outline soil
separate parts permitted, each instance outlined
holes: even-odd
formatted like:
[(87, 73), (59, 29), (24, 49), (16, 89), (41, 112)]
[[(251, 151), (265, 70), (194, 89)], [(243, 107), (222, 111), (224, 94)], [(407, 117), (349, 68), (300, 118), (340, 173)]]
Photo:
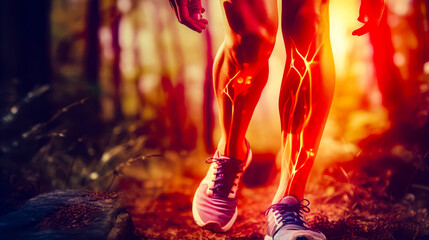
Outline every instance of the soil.
[[(311, 227), (324, 233), (328, 239), (429, 239), (429, 221), (427, 209), (421, 206), (418, 199), (412, 194), (406, 195), (400, 202), (389, 197), (385, 191), (387, 184), (378, 178), (356, 174), (352, 175), (348, 180), (339, 180), (325, 174), (316, 182), (310, 183), (309, 190), (306, 196), (310, 202), (311, 212), (306, 215), (308, 222)], [(141, 239), (263, 239), (265, 234), (266, 220), (264, 212), (270, 205), (271, 199), (275, 192), (277, 179), (273, 179), (264, 185), (256, 187), (242, 187), (239, 199), (239, 215), (236, 222), (230, 231), (223, 233), (215, 233), (199, 228), (194, 222), (192, 216), (192, 203), (193, 193), (201, 180), (189, 175), (169, 183), (160, 188), (144, 189), (142, 182), (134, 178), (123, 178), (119, 187), (128, 196), (127, 205), (133, 220), (137, 236)]]

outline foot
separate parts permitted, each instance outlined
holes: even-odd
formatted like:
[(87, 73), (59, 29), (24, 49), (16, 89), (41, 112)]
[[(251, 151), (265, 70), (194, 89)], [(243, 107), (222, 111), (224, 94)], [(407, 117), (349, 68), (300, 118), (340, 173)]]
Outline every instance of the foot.
[(221, 157), (217, 151), (214, 156), (205, 161), (211, 164), (206, 176), (200, 184), (194, 196), (192, 210), (194, 219), (197, 224), (204, 229), (211, 230), (215, 232), (225, 232), (229, 230), (237, 218), (237, 191), (240, 178), (251, 161), (252, 155), (248, 142), (246, 141), (248, 152), (245, 160), (243, 161), (238, 160), (222, 156)]
[(268, 208), (266, 213), (268, 217), (267, 235), (265, 236), (265, 240), (327, 240), (323, 233), (310, 229), (305, 220), (303, 212), (307, 213), (310, 211), (308, 207), (309, 203), (306, 199), (299, 201), (294, 196), (286, 196), (278, 204), (274, 204)]

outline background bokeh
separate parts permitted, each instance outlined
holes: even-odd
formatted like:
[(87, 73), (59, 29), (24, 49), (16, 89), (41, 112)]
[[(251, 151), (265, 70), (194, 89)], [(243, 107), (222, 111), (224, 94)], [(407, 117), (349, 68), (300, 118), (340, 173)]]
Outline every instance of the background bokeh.
[[(117, 179), (136, 178), (145, 195), (139, 199), (147, 204), (167, 188), (201, 178), (207, 167), (203, 160), (213, 153), (220, 133), (217, 121), (217, 110), (211, 87), (211, 68), (214, 56), (223, 39), (222, 12), (218, 1), (202, 0), (207, 12), (203, 14), (209, 21), (208, 29), (200, 35), (179, 24), (167, 0), (54, 0), (28, 3), (22, 0), (1, 2), (1, 63), (0, 110), (1, 189), (4, 194), (1, 198), (1, 214), (10, 211), (32, 196), (54, 189), (77, 188), (100, 190), (118, 190), (130, 187)], [(313, 187), (317, 189), (318, 182), (326, 174), (348, 176), (358, 171), (386, 180), (391, 186), (389, 192), (397, 196), (427, 192), (428, 131), (429, 101), (429, 2), (425, 0), (387, 0), (388, 7), (378, 29), (361, 37), (352, 36), (352, 31), (362, 25), (358, 21), (359, 1), (330, 0), (331, 40), (336, 70), (336, 89), (332, 107), (312, 175)], [(269, 80), (254, 114), (247, 135), (256, 156), (255, 161), (273, 176), (277, 171), (275, 159), (280, 146), (280, 126), (278, 110), (278, 95), (286, 56), (280, 31), (270, 62)], [(249, 176), (251, 184), (267, 183), (267, 179)], [(326, 194), (334, 194), (332, 187)]]

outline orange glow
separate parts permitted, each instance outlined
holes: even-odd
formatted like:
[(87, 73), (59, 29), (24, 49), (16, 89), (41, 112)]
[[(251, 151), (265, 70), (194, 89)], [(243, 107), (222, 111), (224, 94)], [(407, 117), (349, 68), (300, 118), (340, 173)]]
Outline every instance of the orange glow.
[[(204, 38), (197, 34), (191, 33), (176, 21), (167, 2), (139, 2), (130, 8), (131, 0), (120, 0), (117, 6), (123, 15), (119, 23), (120, 32), (119, 36), (121, 51), (120, 69), (121, 73), (121, 104), (126, 115), (130, 116), (143, 112), (144, 119), (156, 117), (156, 111), (148, 106), (162, 105), (164, 95), (160, 95), (161, 75), (168, 75), (173, 83), (183, 81), (185, 88), (185, 96), (188, 108), (191, 112), (202, 111), (203, 88), (205, 63)], [(337, 161), (347, 161), (359, 152), (358, 142), (370, 134), (383, 131), (389, 126), (386, 120), (386, 111), (382, 108), (374, 74), (372, 58), (372, 49), (368, 37), (355, 37), (351, 35), (352, 30), (361, 24), (356, 20), (360, 6), (354, 1), (330, 0), (330, 34), (336, 72), (337, 86), (325, 133), (317, 154), (316, 171), (322, 171), (325, 166)], [(279, 91), (286, 57), (280, 30), (278, 33), (278, 38), (270, 60), (270, 72), (269, 79), (253, 116), (246, 136), (252, 144), (252, 151), (257, 152), (277, 152), (280, 146), (280, 139), (293, 138), (280, 131), (278, 107)], [(100, 38), (103, 61), (102, 66), (103, 83), (102, 90), (107, 98), (111, 97), (112, 87), (110, 81), (112, 50), (110, 22), (100, 28)], [(234, 104), (239, 96), (245, 96), (255, 81), (249, 73), (241, 71), (232, 77), (221, 93)], [(224, 38), (221, 10), (218, 2), (208, 1), (210, 16), (209, 23), (213, 44), (213, 53), (220, 46)], [(300, 51), (287, 52), (287, 57), (293, 57), (296, 63), (304, 60), (305, 69), (292, 66), (290, 70), (305, 79), (300, 87), (306, 96), (311, 89), (306, 82), (311, 73), (308, 68), (317, 62), (304, 49)], [(198, 126), (198, 137), (201, 138), (202, 126), (201, 114), (191, 114), (188, 120)], [(214, 141), (220, 138), (220, 127), (215, 123)], [(136, 89), (143, 98), (143, 102), (151, 103), (143, 107), (137, 98)], [(301, 149), (301, 154), (313, 157), (314, 153), (309, 149)], [(311, 114), (311, 101), (309, 101), (305, 114), (307, 120)], [(369, 108), (364, 109), (362, 102), (368, 101)], [(308, 126), (308, 122), (301, 124), (300, 131)], [(248, 64), (244, 63), (243, 68), (249, 70)], [(404, 54), (407, 66), (409, 56)], [(425, 65), (424, 70), (429, 73), (429, 67)], [(399, 44), (409, 44), (409, 40)], [(402, 61), (401, 57), (397, 57), (398, 62)], [(297, 171), (301, 166), (294, 166)], [(185, 53), (179, 53), (178, 48)], [(161, 30), (156, 26), (162, 26)]]
[[(242, 71), (239, 71), (234, 77), (230, 79), (230, 80), (222, 92), (224, 94), (229, 98), (231, 102), (233, 107), (237, 97), (241, 95), (246, 95), (250, 87), (252, 77), (248, 76), (246, 77), (242, 77)], [(243, 80), (246, 79), (246, 81)]]
[[(318, 47), (313, 56), (309, 56), (312, 43), (310, 45), (305, 55), (301, 54), (291, 38), (292, 45), (291, 48), (292, 50), (290, 54), (291, 60), (291, 65), (289, 71), (293, 70), (300, 76), (299, 84), (295, 92), (291, 92), (291, 110), (288, 119), (289, 125), (287, 131), (282, 131), (282, 135), (285, 142), (285, 147), (283, 151), (283, 159), (291, 159), (290, 164), (293, 166), (285, 166), (286, 172), (290, 174), (289, 179), (293, 179), (296, 173), (306, 164), (307, 160), (315, 156), (313, 149), (304, 149), (304, 132), (308, 125), (313, 111), (312, 98), (312, 77), (311, 68), (313, 64), (316, 64), (315, 58), (318, 54), (321, 48), (322, 44)], [(302, 123), (298, 128), (298, 132), (295, 136), (293, 133), (293, 120), (296, 116), (295, 114), (297, 110), (298, 100), (301, 94), (307, 94), (309, 99), (307, 103), (305, 101), (304, 112), (304, 120), (300, 123)], [(297, 58), (303, 61), (305, 67), (303, 71), (301, 71), (294, 65)], [(304, 150), (306, 152), (306, 160), (299, 166), (299, 158), (302, 154)], [(298, 143), (297, 151), (293, 151), (292, 148), (294, 143)], [(285, 114), (289, 111), (286, 110), (287, 105), (286, 103), (282, 113)], [(308, 78), (308, 86), (304, 87), (304, 80)], [(283, 116), (283, 119), (287, 119), (287, 116)]]
[(252, 78), (253, 77), (249, 76), (246, 78), (246, 82), (245, 83), (249, 85), (250, 83), (251, 85)]

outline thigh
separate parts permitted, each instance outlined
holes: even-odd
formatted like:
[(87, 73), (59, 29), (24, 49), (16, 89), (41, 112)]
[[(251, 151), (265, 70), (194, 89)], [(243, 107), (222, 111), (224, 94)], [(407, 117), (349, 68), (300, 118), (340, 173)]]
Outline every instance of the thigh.
[(237, 35), (252, 33), (260, 34), (264, 32), (268, 34), (276, 32), (278, 24), (277, 1), (275, 0), (221, 0), (222, 7), (224, 11), (226, 34)]

